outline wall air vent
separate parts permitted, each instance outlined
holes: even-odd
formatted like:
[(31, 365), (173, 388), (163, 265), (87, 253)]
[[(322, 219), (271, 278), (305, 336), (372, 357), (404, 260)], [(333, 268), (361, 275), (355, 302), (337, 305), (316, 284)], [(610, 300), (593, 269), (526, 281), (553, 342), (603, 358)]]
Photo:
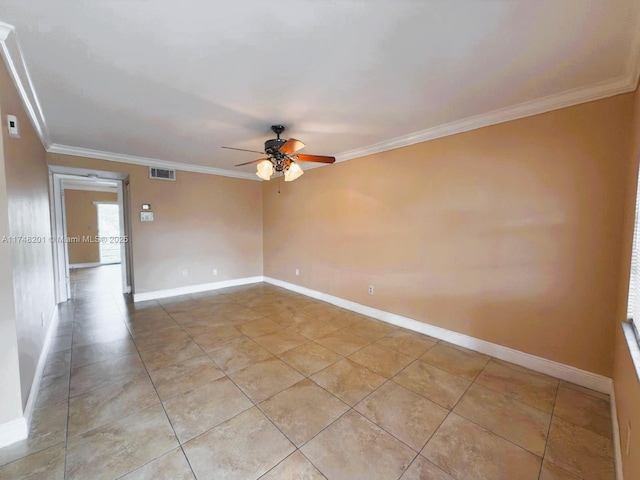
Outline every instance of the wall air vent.
[(155, 179), (174, 181), (176, 180), (176, 171), (174, 170), (165, 169), (153, 167), (149, 167), (149, 174), (150, 178)]

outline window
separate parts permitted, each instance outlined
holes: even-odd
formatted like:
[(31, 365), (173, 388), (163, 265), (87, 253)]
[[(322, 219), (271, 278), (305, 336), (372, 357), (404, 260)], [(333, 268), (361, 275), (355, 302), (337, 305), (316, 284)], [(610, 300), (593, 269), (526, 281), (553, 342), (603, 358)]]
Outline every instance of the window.
[(636, 197), (635, 218), (631, 263), (627, 312), (628, 322), (623, 323), (623, 328), (626, 340), (629, 346), (630, 351), (639, 381), (640, 379), (640, 337), (638, 331), (638, 326), (640, 326), (640, 180)]

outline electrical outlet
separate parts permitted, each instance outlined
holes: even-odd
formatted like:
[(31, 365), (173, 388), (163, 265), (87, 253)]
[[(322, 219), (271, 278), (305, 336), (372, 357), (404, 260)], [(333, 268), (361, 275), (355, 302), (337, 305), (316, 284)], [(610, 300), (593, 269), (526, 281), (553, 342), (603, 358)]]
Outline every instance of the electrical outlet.
[(625, 451), (625, 455), (629, 457), (630, 451), (631, 431), (631, 426), (630, 422), (628, 422), (627, 429), (626, 446)]
[(368, 294), (373, 295), (374, 293), (374, 287), (373, 285), (369, 285), (368, 288)]
[(213, 275), (216, 276), (217, 276), (218, 272), (218, 270), (214, 268), (213, 271)]
[(295, 269), (295, 275), (298, 276), (300, 275), (300, 273), (299, 269)]
[(182, 275), (183, 277), (187, 277), (188, 275), (188, 271), (187, 269), (183, 269), (182, 271)]

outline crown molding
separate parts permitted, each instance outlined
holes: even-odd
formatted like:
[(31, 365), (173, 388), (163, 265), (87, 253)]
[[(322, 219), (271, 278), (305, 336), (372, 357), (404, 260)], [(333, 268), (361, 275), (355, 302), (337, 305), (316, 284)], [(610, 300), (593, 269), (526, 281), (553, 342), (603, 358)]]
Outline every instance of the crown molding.
[[(341, 153), (336, 155), (336, 161), (340, 162), (395, 149), (431, 140), (531, 116), (583, 103), (634, 91), (637, 83), (637, 73), (631, 72), (630, 74), (592, 86), (575, 89), (534, 100), (456, 121), (380, 142), (375, 144)], [(636, 61), (636, 68), (640, 68), (640, 61)]]
[(0, 22), (0, 52), (22, 100), (25, 110), (45, 149), (52, 143), (43, 112), (41, 107), (25, 61), (16, 30), (12, 25)]
[(129, 155), (58, 144), (54, 142), (47, 150), (47, 152), (74, 156), (91, 158), (121, 163), (176, 170), (245, 179), (255, 181), (261, 181), (256, 175), (249, 173), (196, 165), (182, 163), (152, 158)]

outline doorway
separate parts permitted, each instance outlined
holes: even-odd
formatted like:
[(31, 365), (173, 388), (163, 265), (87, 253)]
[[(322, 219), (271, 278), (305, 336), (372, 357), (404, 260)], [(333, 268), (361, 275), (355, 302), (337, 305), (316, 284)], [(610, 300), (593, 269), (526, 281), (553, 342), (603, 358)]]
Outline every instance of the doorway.
[[(130, 230), (128, 188), (129, 183), (128, 174), (58, 166), (50, 166), (50, 192), (53, 241), (54, 271), (57, 303), (65, 302), (71, 298), (70, 269), (78, 273), (81, 269), (95, 267), (105, 264), (110, 264), (117, 268), (120, 285), (115, 284), (114, 289), (124, 293), (131, 293), (133, 284), (130, 238)], [(90, 212), (85, 215), (85, 220), (75, 224), (72, 232), (68, 230), (68, 213), (78, 214), (70, 211), (77, 209), (79, 202), (75, 200), (82, 193), (91, 192), (109, 192), (109, 198), (105, 198), (106, 193), (89, 201), (89, 208), (83, 208), (83, 212)], [(73, 194), (74, 200), (66, 199)]]
[(121, 253), (120, 242), (123, 237), (120, 231), (120, 223), (119, 219), (120, 215), (119, 208), (117, 203), (107, 203), (95, 202), (98, 228), (99, 250), (99, 261), (100, 265), (121, 263)]

